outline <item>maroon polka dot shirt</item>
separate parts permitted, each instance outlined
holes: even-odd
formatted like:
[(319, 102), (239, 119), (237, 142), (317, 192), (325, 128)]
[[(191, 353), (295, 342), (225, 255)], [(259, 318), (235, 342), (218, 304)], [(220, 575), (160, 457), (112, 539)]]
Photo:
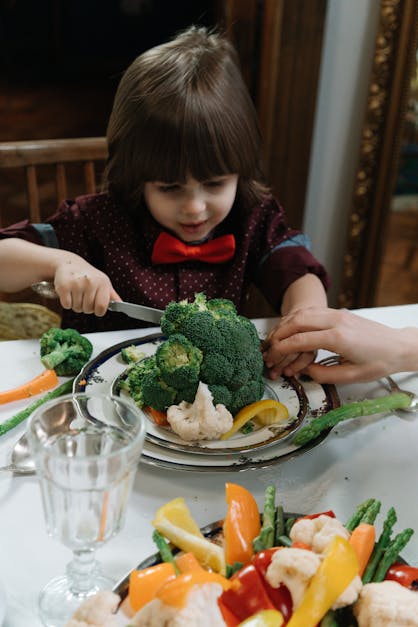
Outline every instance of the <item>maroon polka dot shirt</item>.
[[(105, 193), (80, 196), (73, 201), (64, 201), (56, 213), (45, 222), (53, 227), (60, 248), (74, 252), (108, 275), (113, 285), (123, 300), (163, 309), (171, 300), (192, 299), (196, 292), (204, 292), (208, 298), (223, 297), (233, 301), (239, 311), (243, 308), (250, 283), (257, 285), (274, 308), (279, 311), (284, 292), (291, 283), (307, 273), (315, 273), (328, 288), (328, 278), (324, 269), (307, 248), (307, 238), (298, 231), (290, 229), (286, 224), (284, 212), (273, 198), (268, 199), (244, 215), (235, 204), (228, 216), (215, 230), (213, 237), (233, 232), (236, 239), (236, 252), (232, 260), (221, 264), (209, 264), (198, 261), (187, 261), (183, 263), (152, 265), (151, 256), (153, 245), (162, 228), (143, 206), (134, 217)], [(139, 327), (141, 323), (122, 314), (108, 312), (103, 318), (63, 311), (63, 327), (77, 328), (81, 333)], [(20, 237), (39, 244), (46, 244), (37, 227), (24, 221), (0, 230), (0, 237)]]

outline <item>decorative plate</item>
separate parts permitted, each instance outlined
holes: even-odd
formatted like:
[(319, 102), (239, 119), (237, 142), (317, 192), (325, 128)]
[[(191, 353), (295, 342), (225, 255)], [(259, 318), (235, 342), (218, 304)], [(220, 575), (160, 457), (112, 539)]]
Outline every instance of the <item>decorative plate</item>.
[[(266, 381), (266, 398), (275, 398), (287, 406), (294, 421), (284, 432), (274, 433), (271, 427), (263, 427), (249, 434), (239, 434), (227, 441), (206, 441), (198, 444), (185, 442), (169, 429), (158, 427), (147, 417), (148, 426), (142, 461), (148, 464), (171, 469), (202, 471), (232, 471), (263, 467), (288, 459), (315, 446), (325, 438), (328, 432), (322, 434), (314, 441), (303, 447), (295, 446), (289, 437), (302, 423), (306, 424), (320, 414), (339, 405), (338, 396), (334, 386), (322, 386), (311, 381), (300, 381), (296, 379), (280, 378), (274, 381)], [(163, 338), (161, 332), (119, 343), (105, 350), (84, 366), (74, 383), (74, 392), (107, 393), (116, 392), (118, 378), (126, 371), (126, 364), (121, 360), (120, 350), (126, 346), (137, 345), (145, 355), (152, 355)]]

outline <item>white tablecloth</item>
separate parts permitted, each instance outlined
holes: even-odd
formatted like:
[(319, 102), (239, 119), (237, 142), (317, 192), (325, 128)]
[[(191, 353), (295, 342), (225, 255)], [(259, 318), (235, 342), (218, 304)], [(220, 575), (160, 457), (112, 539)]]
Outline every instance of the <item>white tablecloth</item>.
[[(224, 485), (228, 481), (242, 484), (255, 495), (261, 508), (265, 486), (272, 483), (277, 485), (277, 498), (287, 510), (302, 513), (333, 509), (342, 520), (346, 519), (360, 502), (371, 496), (382, 500), (382, 521), (388, 508), (393, 505), (398, 513), (397, 531), (409, 526), (417, 528), (416, 532), (403, 554), (412, 564), (418, 564), (418, 418), (401, 418), (396, 415), (367, 417), (341, 424), (316, 448), (292, 460), (265, 469), (217, 474), (164, 470), (140, 464), (137, 474), (124, 529), (97, 553), (105, 572), (118, 580), (141, 560), (156, 550), (151, 539), (153, 513), (162, 504), (177, 496), (184, 496), (196, 520), (202, 525), (223, 517), (225, 513)], [(13, 477), (8, 473), (0, 473), (0, 584), (8, 595), (4, 627), (38, 627), (40, 623), (36, 616), (37, 596), (41, 588), (53, 577), (62, 574), (71, 556), (69, 550), (46, 535), (38, 485), (35, 477)], [(35, 340), (5, 342), (0, 344), (0, 389), (8, 389), (39, 373), (39, 343)], [(397, 327), (418, 326), (418, 305), (358, 310), (361, 315)], [(117, 342), (149, 333), (148, 329), (93, 334), (89, 336), (94, 345), (94, 355)], [(342, 402), (376, 394), (384, 382), (338, 387)], [(0, 464), (7, 463), (9, 450), (24, 430), (23, 425), (0, 439)], [(418, 392), (418, 376), (410, 373), (394, 377), (406, 388)], [(21, 401), (0, 408), (0, 422), (27, 403)], [(264, 333), (275, 320), (257, 320), (256, 325)]]

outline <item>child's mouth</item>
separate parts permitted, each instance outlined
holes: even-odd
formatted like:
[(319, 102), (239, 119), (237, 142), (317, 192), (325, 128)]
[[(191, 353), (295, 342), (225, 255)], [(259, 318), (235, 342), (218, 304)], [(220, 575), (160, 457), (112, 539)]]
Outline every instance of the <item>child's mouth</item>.
[(199, 232), (203, 228), (206, 223), (206, 221), (205, 221), (193, 224), (181, 224), (181, 228), (187, 233), (193, 234)]

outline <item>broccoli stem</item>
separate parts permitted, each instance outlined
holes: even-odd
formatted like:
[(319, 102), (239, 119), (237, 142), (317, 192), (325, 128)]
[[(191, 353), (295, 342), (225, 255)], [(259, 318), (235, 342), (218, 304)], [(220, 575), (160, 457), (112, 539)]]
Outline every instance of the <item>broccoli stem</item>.
[(362, 577), (363, 584), (370, 583), (373, 579), (374, 574), (385, 549), (389, 543), (393, 528), (397, 520), (396, 510), (392, 506), (388, 511), (386, 518), (383, 524), (383, 529), (369, 559), (368, 563)]
[(407, 394), (401, 393), (396, 393), (373, 399), (367, 399), (350, 403), (335, 409), (315, 419), (309, 424), (301, 428), (295, 436), (293, 442), (298, 445), (303, 446), (320, 435), (324, 430), (333, 428), (338, 423), (345, 420), (363, 416), (376, 414), (396, 409), (405, 408), (409, 407), (411, 403), (411, 399)]
[(6, 433), (17, 426), (29, 417), (34, 410), (44, 403), (65, 394), (72, 392), (74, 378), (73, 378), (54, 389), (32, 403), (27, 407), (16, 414), (12, 417), (1, 424), (0, 425), (0, 436)]

